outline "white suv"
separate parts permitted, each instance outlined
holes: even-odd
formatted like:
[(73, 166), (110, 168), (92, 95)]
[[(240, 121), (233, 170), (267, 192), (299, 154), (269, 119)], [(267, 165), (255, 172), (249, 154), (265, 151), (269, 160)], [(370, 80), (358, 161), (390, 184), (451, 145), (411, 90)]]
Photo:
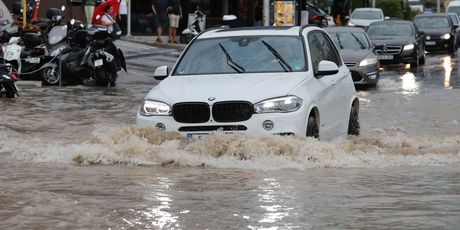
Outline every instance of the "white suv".
[(357, 8), (352, 12), (351, 17), (346, 16), (348, 17), (345, 18), (350, 20), (347, 22), (347, 26), (351, 26), (362, 27), (366, 28), (367, 27), (373, 22), (378, 21), (382, 21), (390, 18), (388, 17), (384, 17), (383, 11), (379, 8)]
[(196, 37), (186, 48), (170, 72), (166, 66), (157, 67), (153, 77), (162, 81), (149, 92), (139, 110), (137, 117), (137, 124), (155, 127), (161, 130), (179, 132), (188, 138), (195, 139), (217, 131), (228, 133), (246, 133), (252, 135), (266, 135), (270, 134), (311, 136), (326, 140), (345, 134), (359, 135), (359, 124), (358, 117), (359, 103), (349, 69), (345, 66), (329, 35), (319, 27), (307, 26), (303, 27), (269, 27), (261, 29), (246, 28), (232, 29), (219, 28), (205, 32)]

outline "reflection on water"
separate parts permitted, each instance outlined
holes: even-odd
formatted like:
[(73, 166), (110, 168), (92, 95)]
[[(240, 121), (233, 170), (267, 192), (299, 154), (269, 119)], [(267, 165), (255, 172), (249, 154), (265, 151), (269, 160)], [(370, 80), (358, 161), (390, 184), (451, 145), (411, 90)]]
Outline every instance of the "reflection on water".
[(451, 82), (452, 66), (451, 68), (452, 63), (451, 62), (451, 57), (449, 56), (447, 56), (443, 58), (443, 67), (445, 70), (444, 87), (444, 88), (448, 89), (452, 89)]

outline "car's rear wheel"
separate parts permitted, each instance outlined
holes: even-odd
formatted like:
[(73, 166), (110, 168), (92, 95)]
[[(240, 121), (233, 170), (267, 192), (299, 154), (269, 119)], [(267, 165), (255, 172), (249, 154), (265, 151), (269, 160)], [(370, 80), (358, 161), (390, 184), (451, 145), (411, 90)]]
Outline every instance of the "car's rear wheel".
[(350, 115), (348, 129), (348, 134), (357, 136), (360, 135), (359, 115), (358, 109), (354, 106), (352, 106), (350, 111)]
[(319, 138), (319, 131), (317, 122), (316, 118), (312, 115), (310, 115), (307, 122), (307, 127), (306, 136), (309, 137)]

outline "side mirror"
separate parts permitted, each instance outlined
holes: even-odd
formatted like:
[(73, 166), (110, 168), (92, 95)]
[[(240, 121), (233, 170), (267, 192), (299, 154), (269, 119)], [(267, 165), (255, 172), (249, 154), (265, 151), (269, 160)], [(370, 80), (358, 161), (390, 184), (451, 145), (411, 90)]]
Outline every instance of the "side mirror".
[(425, 35), (426, 34), (422, 31), (420, 31), (417, 33), (417, 37), (420, 37)]
[(388, 16), (386, 16), (385, 15), (384, 20), (389, 20), (391, 18)]
[(453, 25), (453, 29), (455, 29), (459, 28), (459, 25)]
[(165, 79), (168, 75), (168, 67), (166, 66), (160, 66), (156, 68), (154, 74), (154, 78), (157, 80), (161, 80)]
[(324, 60), (320, 62), (318, 66), (318, 72), (314, 75), (318, 76), (321, 76), (337, 74), (339, 71), (338, 65), (333, 62)]
[(350, 19), (350, 16), (345, 16), (345, 19), (348, 20)]
[(65, 11), (66, 8), (63, 4), (61, 7), (61, 11)]

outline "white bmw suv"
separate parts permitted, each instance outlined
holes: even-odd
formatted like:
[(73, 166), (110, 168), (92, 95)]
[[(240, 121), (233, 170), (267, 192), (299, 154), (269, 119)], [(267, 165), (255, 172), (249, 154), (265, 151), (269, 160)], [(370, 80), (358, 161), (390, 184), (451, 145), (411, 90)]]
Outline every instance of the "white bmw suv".
[(327, 140), (344, 134), (359, 135), (359, 122), (358, 117), (359, 103), (349, 69), (345, 66), (329, 35), (317, 26), (296, 27), (238, 28), (232, 29), (218, 28), (206, 31), (194, 38), (181, 55), (174, 67), (170, 71), (165, 65), (155, 69), (154, 78), (162, 81), (152, 89), (146, 97), (137, 114), (137, 123), (167, 131), (177, 131), (192, 140), (217, 131), (228, 133), (246, 133), (252, 135), (305, 135)]

